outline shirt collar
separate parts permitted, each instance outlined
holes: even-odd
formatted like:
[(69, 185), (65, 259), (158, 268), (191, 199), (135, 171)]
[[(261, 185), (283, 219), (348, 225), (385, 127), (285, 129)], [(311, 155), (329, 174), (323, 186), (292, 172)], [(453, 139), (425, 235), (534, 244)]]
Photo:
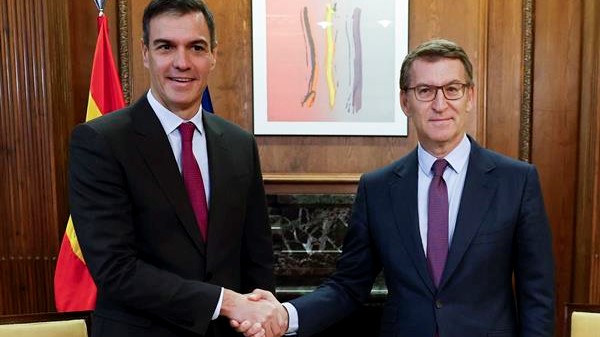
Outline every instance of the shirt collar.
[[(471, 144), (465, 133), (463, 138), (456, 148), (454, 148), (444, 159), (448, 160), (449, 165), (456, 173), (460, 173), (465, 168), (468, 161), (471, 148)], [(432, 175), (431, 168), (434, 162), (437, 158), (426, 151), (419, 142), (417, 150), (418, 152), (418, 161), (420, 169), (428, 176)]]
[(170, 111), (159, 102), (153, 95), (151, 90), (148, 90), (147, 97), (149, 103), (155, 113), (161, 124), (164, 130), (167, 135), (178, 129), (179, 125), (186, 122), (191, 122), (195, 125), (197, 130), (202, 134), (204, 134), (203, 124), (202, 119), (202, 105), (200, 105), (198, 112), (189, 120), (185, 120)]

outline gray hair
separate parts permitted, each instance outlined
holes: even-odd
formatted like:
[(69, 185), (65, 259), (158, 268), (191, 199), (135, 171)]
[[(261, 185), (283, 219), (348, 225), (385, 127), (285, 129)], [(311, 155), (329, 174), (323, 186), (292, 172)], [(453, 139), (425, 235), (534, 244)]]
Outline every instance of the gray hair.
[(424, 59), (431, 62), (436, 61), (442, 58), (458, 59), (463, 63), (467, 77), (467, 85), (473, 85), (473, 67), (464, 49), (454, 42), (442, 39), (433, 39), (425, 42), (415, 48), (405, 57), (401, 67), (401, 71), (399, 84), (401, 90), (405, 90), (409, 87), (410, 79), (410, 70), (413, 63), (416, 59)]

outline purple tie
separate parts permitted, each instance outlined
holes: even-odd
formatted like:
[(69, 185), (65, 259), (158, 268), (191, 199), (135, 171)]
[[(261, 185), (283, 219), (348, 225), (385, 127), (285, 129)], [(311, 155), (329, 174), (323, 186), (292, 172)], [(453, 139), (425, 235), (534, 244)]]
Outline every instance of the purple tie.
[(200, 169), (192, 150), (192, 142), (195, 126), (192, 122), (189, 122), (180, 124), (179, 129), (182, 139), (182, 171), (184, 182), (195, 216), (203, 241), (206, 243), (208, 222), (208, 210), (203, 181)]
[(437, 159), (432, 166), (432, 170), (434, 175), (429, 188), (428, 203), (428, 223), (427, 246), (427, 258), (429, 270), (435, 285), (439, 286), (448, 253), (448, 217), (449, 211), (447, 187), (442, 175), (449, 163), (444, 159)]

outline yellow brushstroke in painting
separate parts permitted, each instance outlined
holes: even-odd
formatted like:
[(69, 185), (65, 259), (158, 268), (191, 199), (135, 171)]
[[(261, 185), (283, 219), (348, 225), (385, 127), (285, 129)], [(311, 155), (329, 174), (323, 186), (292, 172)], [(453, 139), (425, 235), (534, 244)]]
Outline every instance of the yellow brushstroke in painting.
[(326, 8), (326, 20), (325, 20), (328, 24), (326, 30), (327, 51), (326, 62), (326, 73), (327, 83), (329, 91), (329, 100), (330, 108), (333, 108), (335, 104), (335, 100), (336, 90), (333, 77), (333, 58), (334, 54), (333, 25), (332, 23), (333, 19), (333, 15), (335, 11), (332, 5), (328, 4)]

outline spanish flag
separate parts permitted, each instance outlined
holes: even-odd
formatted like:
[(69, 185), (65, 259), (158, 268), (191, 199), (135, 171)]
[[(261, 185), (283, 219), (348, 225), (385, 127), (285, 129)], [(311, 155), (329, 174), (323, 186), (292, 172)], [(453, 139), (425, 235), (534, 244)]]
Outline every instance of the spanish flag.
[[(96, 287), (85, 263), (74, 229), (71, 217), (69, 217), (66, 230), (62, 242), (57, 262), (54, 281), (55, 303), (58, 311), (69, 311), (94, 310), (96, 301)], [(87, 121), (121, 108), (125, 106), (121, 85), (117, 70), (113, 60), (113, 55), (109, 38), (107, 20), (101, 11), (98, 18), (98, 34), (93, 61), (86, 118)]]

